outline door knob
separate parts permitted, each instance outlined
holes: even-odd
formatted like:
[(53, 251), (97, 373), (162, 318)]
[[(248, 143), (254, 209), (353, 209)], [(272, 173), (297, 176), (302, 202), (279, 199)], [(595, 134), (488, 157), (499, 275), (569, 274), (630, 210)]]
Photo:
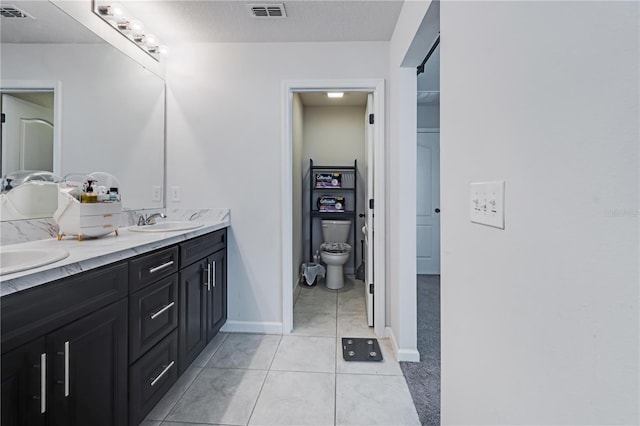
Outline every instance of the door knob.
[(440, 213), (440, 208), (436, 208), (435, 211), (435, 213)]

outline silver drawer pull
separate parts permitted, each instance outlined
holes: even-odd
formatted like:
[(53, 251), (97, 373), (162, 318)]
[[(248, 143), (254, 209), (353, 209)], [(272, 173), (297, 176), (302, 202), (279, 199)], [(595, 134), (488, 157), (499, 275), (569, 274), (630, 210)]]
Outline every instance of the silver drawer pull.
[(174, 361), (171, 361), (156, 378), (151, 381), (151, 386), (154, 386), (170, 369), (174, 364)]
[(158, 311), (153, 314), (152, 313), (150, 317), (152, 320), (154, 319), (166, 311), (171, 308), (175, 305), (175, 302), (172, 301), (172, 302), (166, 305)]
[(208, 291), (211, 291), (211, 276), (212, 278), (211, 271), (211, 265), (209, 264), (207, 264), (207, 285)]
[(216, 286), (216, 263), (214, 260), (211, 265), (212, 265), (212, 269), (213, 285), (214, 289)]
[(69, 374), (69, 362), (70, 354), (69, 341), (66, 341), (64, 345), (64, 363), (65, 369), (64, 367), (65, 393), (65, 397), (68, 397), (70, 393)]
[(41, 397), (40, 395), (41, 403), (41, 413), (46, 413), (46, 353), (42, 353), (41, 356)]
[(172, 266), (174, 263), (174, 261), (172, 260), (161, 265), (149, 269), (149, 273), (154, 273), (168, 267)]

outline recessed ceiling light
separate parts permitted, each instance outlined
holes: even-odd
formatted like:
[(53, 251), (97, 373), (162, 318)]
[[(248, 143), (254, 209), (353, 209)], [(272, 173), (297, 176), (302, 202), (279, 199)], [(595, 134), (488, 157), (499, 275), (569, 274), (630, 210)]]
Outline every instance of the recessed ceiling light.
[(342, 98), (344, 94), (343, 92), (327, 92), (327, 96), (330, 98)]

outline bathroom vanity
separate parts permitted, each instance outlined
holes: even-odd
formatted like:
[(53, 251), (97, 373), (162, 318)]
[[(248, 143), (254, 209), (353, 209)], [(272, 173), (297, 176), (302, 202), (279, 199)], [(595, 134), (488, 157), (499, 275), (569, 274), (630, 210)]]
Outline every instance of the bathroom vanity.
[[(1, 306), (2, 382), (2, 425), (78, 425), (138, 425), (223, 325), (227, 316), (227, 219), (195, 230), (156, 234), (145, 234), (123, 231), (120, 237), (83, 241), (41, 241), (44, 246), (62, 243), (73, 246), (64, 266), (53, 264), (30, 273), (15, 274), (3, 277)], [(72, 249), (93, 254), (73, 253)], [(74, 256), (85, 257), (80, 262)]]

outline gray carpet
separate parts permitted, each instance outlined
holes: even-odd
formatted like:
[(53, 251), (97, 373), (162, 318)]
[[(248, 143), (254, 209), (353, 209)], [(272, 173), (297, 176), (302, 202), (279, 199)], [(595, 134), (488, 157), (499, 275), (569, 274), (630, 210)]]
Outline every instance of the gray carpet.
[(411, 394), (422, 425), (440, 425), (440, 279), (440, 275), (418, 275), (417, 284), (417, 345), (421, 359), (420, 363), (402, 362), (400, 364)]

